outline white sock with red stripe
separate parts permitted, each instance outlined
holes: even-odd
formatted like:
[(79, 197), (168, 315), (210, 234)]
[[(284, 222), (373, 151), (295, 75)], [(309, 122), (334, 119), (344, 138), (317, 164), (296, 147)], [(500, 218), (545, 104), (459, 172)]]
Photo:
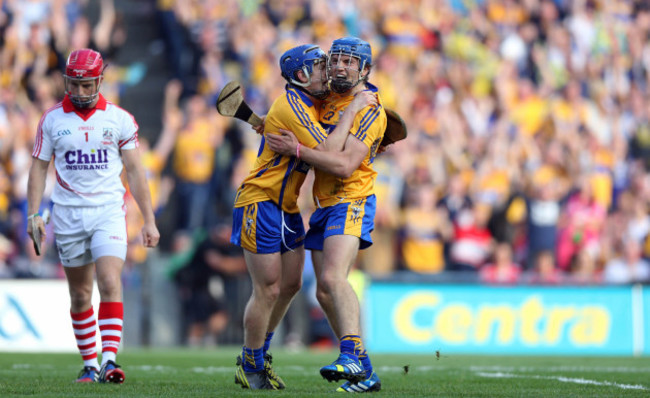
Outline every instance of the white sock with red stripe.
[(117, 352), (121, 341), (123, 322), (123, 302), (101, 302), (99, 308), (98, 321), (102, 342), (102, 366), (110, 360), (115, 361)]
[(99, 370), (99, 365), (97, 357), (96, 340), (96, 321), (92, 305), (89, 310), (79, 313), (74, 313), (71, 311), (72, 324), (73, 330), (78, 348), (84, 362), (84, 366), (91, 366)]

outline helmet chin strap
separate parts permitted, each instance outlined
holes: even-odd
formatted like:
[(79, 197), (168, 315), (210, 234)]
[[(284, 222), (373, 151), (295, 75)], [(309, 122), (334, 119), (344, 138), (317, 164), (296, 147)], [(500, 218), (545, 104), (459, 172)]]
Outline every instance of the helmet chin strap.
[(74, 96), (68, 94), (68, 96), (70, 100), (74, 106), (81, 109), (85, 109), (90, 108), (91, 105), (95, 100), (98, 97), (99, 93), (98, 93), (91, 95), (88, 100), (80, 100), (80, 98), (84, 98), (86, 97)]
[(354, 83), (351, 82), (345, 79), (339, 79), (335, 78), (330, 82), (330, 86), (333, 91), (338, 94), (343, 94), (349, 91), (353, 88), (360, 84), (361, 82), (365, 82), (365, 78), (360, 78)]

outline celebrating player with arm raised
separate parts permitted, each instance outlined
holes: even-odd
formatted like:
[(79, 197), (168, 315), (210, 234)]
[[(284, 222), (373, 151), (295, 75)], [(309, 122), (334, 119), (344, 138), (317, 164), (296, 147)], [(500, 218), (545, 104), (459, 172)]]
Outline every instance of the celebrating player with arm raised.
[[(281, 320), (294, 296), (300, 289), (302, 282), (302, 271), (304, 260), (304, 227), (297, 203), (297, 195), (310, 167), (295, 156), (284, 156), (271, 150), (263, 139), (254, 166), (237, 191), (233, 213), (233, 227), (231, 242), (242, 247), (253, 286), (253, 292), (247, 304), (244, 315), (244, 345), (241, 358), (238, 362), (235, 381), (244, 388), (257, 389), (284, 389), (284, 383), (272, 370), (267, 352), (275, 329)], [(326, 146), (327, 133), (318, 122), (319, 101), (327, 96), (326, 55), (317, 45), (302, 45), (289, 50), (280, 57), (280, 67), (283, 77), (287, 82), (286, 93), (275, 100), (265, 119), (265, 129), (267, 138), (283, 129), (293, 131), (306, 147)], [(367, 93), (356, 98), (342, 115), (339, 125), (332, 134), (345, 138), (353, 123), (356, 113), (375, 101), (374, 95)]]
[[(315, 167), (314, 198), (318, 207), (311, 217), (305, 241), (305, 247), (311, 250), (317, 279), (317, 297), (327, 316), (333, 330), (340, 340), (340, 356), (332, 364), (321, 368), (320, 373), (327, 381), (348, 380), (338, 390), (354, 392), (377, 391), (382, 387), (360, 338), (360, 308), (358, 299), (346, 277), (355, 262), (359, 250), (369, 247), (372, 243), (370, 233), (374, 228), (376, 201), (374, 186), (376, 175), (372, 165), (386, 128), (386, 115), (380, 101), (378, 106), (358, 113), (342, 150), (304, 147), (291, 133), (285, 131), (282, 135), (267, 136), (268, 143), (273, 150), (286, 155), (294, 155)], [(334, 126), (340, 124), (339, 113), (348, 106), (356, 95), (366, 90), (376, 93), (378, 89), (367, 82), (372, 62), (371, 49), (368, 43), (354, 36), (334, 40), (329, 53), (328, 72), (331, 78), (330, 86), (334, 93), (321, 105), (320, 121), (323, 126)]]
[[(122, 170), (126, 169), (127, 180), (145, 221), (142, 231), (144, 246), (156, 247), (160, 236), (156, 227), (144, 171), (138, 153), (137, 124), (130, 114), (107, 100), (99, 93), (104, 66), (101, 54), (90, 49), (72, 51), (67, 61), (64, 77), (66, 94), (63, 101), (46, 111), (40, 121), (32, 155), (33, 159), (28, 182), (28, 209), (30, 221), (26, 230), (33, 239), (45, 234), (45, 226), (38, 212), (45, 186), (45, 178), (49, 164), (53, 158), (57, 181), (52, 196), (54, 204), (52, 217), (56, 242), (69, 286), (73, 330), (84, 365), (76, 382), (100, 382), (123, 383), (125, 375), (115, 362), (122, 335), (123, 313), (121, 274), (127, 252), (127, 243), (124, 198), (125, 190), (120, 177)], [(95, 271), (100, 295), (100, 302), (97, 320), (94, 313), (91, 300)], [(96, 347), (96, 328), (98, 324), (102, 342), (102, 366), (98, 363)]]

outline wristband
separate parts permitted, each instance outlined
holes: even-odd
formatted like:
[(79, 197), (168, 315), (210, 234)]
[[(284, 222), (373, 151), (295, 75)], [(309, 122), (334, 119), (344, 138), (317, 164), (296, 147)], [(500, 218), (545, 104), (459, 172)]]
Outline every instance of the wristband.
[(39, 212), (38, 212), (36, 213), (35, 213), (27, 217), (29, 218), (26, 219), (30, 220), (35, 217), (38, 216), (40, 217), (41, 216)]
[(296, 155), (297, 159), (300, 159), (300, 151), (301, 143), (298, 143), (296, 149)]

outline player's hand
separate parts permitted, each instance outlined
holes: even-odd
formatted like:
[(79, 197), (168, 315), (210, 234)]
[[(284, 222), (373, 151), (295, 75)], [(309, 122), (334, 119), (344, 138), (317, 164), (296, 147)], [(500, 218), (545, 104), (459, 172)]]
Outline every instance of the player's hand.
[(265, 135), (267, 143), (272, 150), (283, 155), (292, 156), (296, 156), (296, 149), (299, 142), (298, 140), (292, 132), (287, 130), (279, 129), (279, 134), (267, 134)]
[(45, 225), (44, 221), (40, 215), (36, 215), (33, 219), (28, 219), (27, 226), (27, 233), (33, 241), (34, 239), (34, 228), (37, 228), (40, 232), (41, 243), (45, 241), (46, 235)]
[(353, 100), (348, 107), (349, 108), (356, 113), (357, 112), (369, 106), (375, 106), (378, 104), (378, 100), (376, 94), (369, 90), (365, 90), (356, 94)]
[(151, 223), (149, 224), (145, 224), (142, 229), (142, 233), (143, 243), (145, 247), (155, 247), (159, 244), (160, 234), (155, 224)]
[(264, 116), (261, 116), (262, 122), (259, 126), (252, 126), (252, 128), (256, 133), (260, 135), (264, 135), (264, 131), (265, 119), (266, 115), (262, 115)]

